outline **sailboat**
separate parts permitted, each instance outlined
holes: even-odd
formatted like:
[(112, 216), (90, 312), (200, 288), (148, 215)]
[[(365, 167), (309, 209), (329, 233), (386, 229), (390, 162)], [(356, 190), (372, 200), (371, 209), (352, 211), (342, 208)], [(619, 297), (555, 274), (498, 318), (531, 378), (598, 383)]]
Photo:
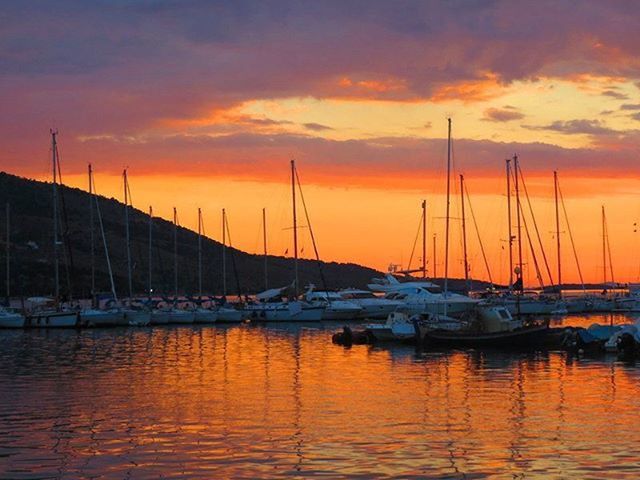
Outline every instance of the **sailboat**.
[[(118, 307), (118, 303), (113, 276), (109, 253), (97, 195), (95, 189), (92, 166), (89, 163), (88, 168), (89, 190), (90, 202), (91, 240), (93, 243), (93, 203), (94, 201), (97, 215), (109, 274), (112, 298), (104, 305), (97, 305), (98, 309), (93, 307), (85, 309), (81, 309), (79, 313), (81, 324), (93, 327), (123, 326), (128, 325), (124, 311)], [(93, 255), (94, 253), (94, 247), (92, 242), (91, 248), (92, 258), (92, 266), (94, 263)], [(92, 277), (92, 286), (95, 283)], [(92, 268), (92, 276), (95, 274)]]
[(23, 328), (25, 324), (25, 319), (23, 315), (14, 311), (9, 308), (10, 300), (10, 264), (10, 212), (10, 205), (7, 201), (6, 208), (6, 260), (6, 306), (0, 308), (0, 328)]
[(52, 180), (53, 233), (54, 275), (54, 299), (43, 297), (34, 297), (28, 298), (26, 304), (30, 312), (27, 317), (25, 324), (31, 327), (64, 328), (72, 328), (79, 325), (79, 316), (77, 310), (63, 309), (60, 299), (59, 256), (59, 249), (60, 243), (58, 233), (59, 222), (58, 207), (58, 191), (59, 163), (57, 143), (57, 130), (51, 130), (52, 165), (53, 181)]
[(197, 305), (194, 311), (194, 323), (215, 323), (217, 318), (217, 311), (211, 308), (205, 308), (203, 304), (202, 277), (202, 239), (204, 226), (201, 208), (198, 208), (198, 294)]
[[(445, 310), (441, 319), (439, 315), (432, 315), (422, 318), (416, 318), (414, 324), (419, 341), (428, 344), (444, 344), (464, 347), (471, 346), (508, 346), (523, 343), (528, 345), (537, 341), (539, 337), (543, 337), (548, 332), (548, 322), (536, 323), (522, 320), (520, 313), (520, 298), (516, 296), (518, 315), (515, 319), (504, 305), (483, 304), (477, 305), (474, 311), (462, 316), (458, 322), (452, 321), (447, 308), (449, 303), (444, 303)], [(447, 186), (447, 206), (445, 246), (445, 272), (444, 295), (448, 295), (448, 265), (450, 172), (451, 152), (451, 119), (448, 119)], [(519, 267), (514, 270), (517, 276), (516, 285), (522, 291), (522, 248), (519, 240)], [(520, 232), (520, 215), (518, 210), (518, 231)], [(521, 207), (519, 197), (517, 197), (517, 208)]]
[(191, 305), (188, 302), (180, 301), (178, 293), (178, 265), (177, 242), (178, 219), (177, 214), (177, 210), (174, 206), (173, 211), (174, 239), (174, 296), (172, 305), (167, 305), (167, 311), (168, 323), (181, 324), (190, 324), (194, 323), (195, 315)]
[(292, 285), (279, 288), (269, 289), (256, 295), (257, 302), (245, 305), (244, 313), (253, 321), (279, 322), (302, 321), (322, 321), (326, 304), (314, 305), (299, 299), (298, 251), (296, 185), (297, 174), (294, 159), (290, 163), (291, 169), (292, 207), (293, 227), (294, 273), (294, 280)]
[[(233, 307), (231, 303), (227, 303), (226, 264), (227, 235), (229, 232), (228, 218), (226, 213), (226, 209), (222, 208), (222, 269), (223, 291), (223, 296), (221, 304), (216, 307), (217, 323), (239, 323), (243, 321), (246, 315), (243, 311)], [(236, 280), (238, 283), (238, 295), (240, 295), (240, 291), (238, 278), (236, 274)], [(231, 240), (229, 237), (229, 244), (231, 247)]]

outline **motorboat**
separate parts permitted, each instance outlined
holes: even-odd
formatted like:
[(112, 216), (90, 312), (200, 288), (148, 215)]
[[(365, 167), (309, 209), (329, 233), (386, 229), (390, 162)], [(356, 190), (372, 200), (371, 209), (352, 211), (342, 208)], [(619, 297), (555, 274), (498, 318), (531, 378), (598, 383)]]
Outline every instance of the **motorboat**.
[(390, 313), (394, 312), (397, 308), (401, 306), (402, 302), (398, 300), (393, 300), (375, 295), (373, 292), (364, 290), (354, 289), (345, 289), (338, 292), (341, 298), (354, 303), (362, 308), (360, 315), (361, 318), (372, 319), (386, 319)]
[(386, 294), (385, 298), (389, 300), (398, 301), (413, 314), (420, 314), (429, 313), (454, 317), (459, 317), (474, 309), (479, 300), (471, 298), (467, 296), (450, 292), (443, 292), (439, 286), (434, 284), (419, 286), (408, 286), (398, 287), (397, 289)]
[(518, 346), (523, 347), (530, 347), (538, 345), (544, 341), (549, 330), (549, 321), (537, 322), (524, 320), (520, 318), (514, 318), (506, 306), (490, 305), (488, 306), (479, 306), (473, 316), (460, 323), (458, 328), (444, 328), (436, 323), (425, 321), (416, 322), (416, 329), (421, 343), (462, 347), (495, 347), (510, 348)]
[(276, 322), (285, 322), (289, 321), (300, 322), (318, 322), (323, 320), (323, 314), (326, 307), (319, 305), (311, 305), (310, 303), (292, 298), (288, 293), (291, 287), (276, 288), (267, 290), (256, 295), (256, 301), (246, 304), (243, 311), (247, 318), (253, 321)]
[(362, 307), (354, 302), (344, 299), (338, 292), (322, 291), (318, 291), (314, 290), (314, 286), (311, 284), (305, 294), (305, 300), (314, 307), (323, 307), (322, 320), (353, 320), (360, 317), (363, 311)]

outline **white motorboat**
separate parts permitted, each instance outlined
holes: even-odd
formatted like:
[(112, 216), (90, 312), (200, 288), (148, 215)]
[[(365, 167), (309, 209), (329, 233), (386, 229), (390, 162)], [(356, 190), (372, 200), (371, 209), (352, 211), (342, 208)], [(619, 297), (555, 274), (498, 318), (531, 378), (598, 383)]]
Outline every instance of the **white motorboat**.
[(414, 339), (416, 334), (414, 324), (409, 315), (406, 311), (396, 311), (389, 314), (385, 323), (374, 323), (365, 325), (365, 331), (378, 341), (404, 341)]
[(25, 325), (25, 317), (19, 313), (11, 311), (7, 309), (0, 307), (0, 328), (23, 328)]
[(244, 311), (247, 317), (253, 321), (276, 322), (318, 322), (323, 320), (324, 307), (320, 306), (314, 306), (302, 301), (294, 300), (293, 301), (277, 302), (262, 302), (246, 305)]
[(434, 284), (428, 286), (417, 286), (399, 287), (395, 290), (386, 294), (385, 298), (391, 300), (399, 301), (403, 303), (403, 308), (407, 308), (411, 314), (424, 314), (429, 313), (437, 315), (444, 315), (452, 317), (459, 317), (474, 309), (479, 300), (463, 295), (450, 292), (443, 292), (440, 287)]
[(343, 299), (339, 293), (326, 291), (315, 291), (313, 285), (310, 285), (305, 295), (305, 300), (311, 305), (317, 307), (322, 307), (324, 310), (322, 316), (322, 320), (352, 320), (360, 317), (363, 311), (362, 307), (351, 301)]
[(376, 296), (373, 292), (364, 290), (352, 289), (346, 289), (338, 292), (341, 298), (354, 303), (362, 308), (360, 315), (361, 318), (374, 319), (386, 319), (390, 313), (394, 312), (397, 308), (401, 306), (402, 302), (398, 300), (392, 300), (387, 298)]

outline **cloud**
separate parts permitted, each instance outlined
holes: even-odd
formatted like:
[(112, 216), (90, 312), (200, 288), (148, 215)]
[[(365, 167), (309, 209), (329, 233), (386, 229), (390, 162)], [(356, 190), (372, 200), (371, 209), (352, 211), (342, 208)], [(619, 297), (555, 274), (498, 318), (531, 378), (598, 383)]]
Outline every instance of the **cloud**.
[(505, 107), (501, 109), (497, 108), (490, 108), (485, 110), (483, 119), (485, 120), (497, 122), (505, 122), (522, 119), (526, 116), (513, 107), (509, 106), (505, 106)]
[(633, 118), (635, 120), (640, 121), (640, 112), (638, 112), (633, 114), (632, 113), (631, 118)]
[(573, 135), (577, 134), (596, 135), (605, 135), (618, 134), (619, 132), (613, 129), (606, 127), (604, 123), (599, 120), (577, 119), (576, 120), (562, 121), (555, 121), (550, 124), (542, 126), (523, 125), (524, 128), (535, 130), (546, 130)]
[(629, 98), (628, 95), (618, 92), (614, 90), (607, 90), (603, 92), (602, 91), (602, 95), (617, 99), (625, 100)]
[(303, 126), (307, 129), (313, 131), (320, 131), (333, 130), (333, 128), (328, 126), (317, 123), (310, 122), (312, 123), (304, 123)]
[(640, 104), (624, 104), (620, 106), (620, 110), (640, 110)]

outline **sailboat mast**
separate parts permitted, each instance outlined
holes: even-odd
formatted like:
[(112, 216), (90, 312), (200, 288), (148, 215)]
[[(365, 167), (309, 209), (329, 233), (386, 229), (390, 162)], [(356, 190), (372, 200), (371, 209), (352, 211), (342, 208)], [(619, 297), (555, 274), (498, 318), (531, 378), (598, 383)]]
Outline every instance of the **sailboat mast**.
[(263, 236), (264, 258), (264, 287), (266, 291), (268, 288), (268, 272), (267, 253), (267, 233), (266, 228), (267, 230), (266, 217), (266, 208), (262, 208), (263, 232)]
[(606, 242), (605, 237), (606, 233), (605, 220), (605, 214), (604, 205), (601, 206), (602, 228), (602, 247), (603, 269), (604, 274), (603, 277), (603, 282), (606, 288), (607, 280), (607, 271), (606, 248)]
[(222, 210), (222, 262), (223, 292), (223, 296), (227, 296), (227, 288), (226, 277), (227, 279), (226, 270), (226, 212), (224, 208)]
[(152, 293), (152, 241), (153, 213), (152, 206), (149, 206), (148, 236), (148, 294), (150, 300)]
[(126, 239), (127, 261), (127, 267), (129, 299), (133, 298), (132, 276), (131, 259), (130, 237), (129, 220), (129, 203), (130, 201), (128, 193), (129, 188), (128, 185), (127, 169), (125, 168), (123, 171), (123, 186), (124, 190), (125, 210), (125, 221)]
[(6, 303), (9, 307), (10, 299), (10, 237), (10, 205), (8, 201), (6, 204)]
[(426, 238), (427, 234), (426, 227), (426, 200), (423, 200), (422, 203), (422, 260), (422, 274), (423, 278), (426, 278)]
[(511, 290), (513, 283), (513, 246), (512, 223), (511, 196), (511, 159), (506, 159), (507, 200), (508, 220), (508, 244), (509, 266), (509, 290)]
[(432, 254), (433, 260), (432, 258), (433, 264), (433, 279), (437, 278), (437, 264), (436, 260), (437, 260), (436, 256), (437, 240), (437, 236), (435, 232), (433, 235), (433, 256)]
[(90, 240), (91, 271), (91, 291), (92, 305), (95, 297), (95, 245), (94, 229), (95, 221), (94, 223), (93, 194), (92, 166), (89, 162), (88, 167), (89, 195)]
[(557, 259), (557, 265), (558, 291), (560, 296), (562, 296), (561, 287), (562, 287), (561, 266), (561, 254), (560, 231), (560, 219), (559, 212), (558, 189), (558, 178), (557, 171), (554, 171), (554, 188), (555, 204), (556, 226), (556, 237)]
[(521, 204), (520, 199), (518, 174), (517, 174), (519, 167), (517, 154), (513, 158), (514, 163), (515, 179), (515, 184), (517, 219), (517, 223), (516, 227), (518, 232), (518, 265), (520, 273), (518, 275), (521, 282), (520, 289), (523, 290), (523, 263), (522, 252), (521, 225)]
[(464, 268), (465, 284), (468, 292), (470, 290), (469, 281), (469, 271), (468, 262), (467, 247), (466, 224), (465, 209), (464, 182), (464, 178), (462, 174), (460, 174), (460, 185), (461, 199), (462, 221), (463, 252), (463, 264)]
[(447, 172), (446, 203), (445, 238), (445, 263), (444, 267), (445, 269), (444, 292), (445, 299), (444, 308), (444, 315), (447, 316), (447, 305), (446, 298), (448, 295), (448, 267), (449, 245), (450, 212), (450, 188), (451, 166), (451, 118), (448, 118), (448, 130), (447, 153)]
[(55, 297), (56, 307), (59, 302), (60, 293), (59, 282), (59, 270), (58, 247), (58, 216), (57, 183), (57, 144), (56, 139), (57, 131), (51, 130), (50, 131), (52, 138), (52, 153), (53, 189), (53, 240), (54, 262)]
[(299, 292), (299, 288), (298, 257), (298, 249), (297, 226), (296, 203), (295, 174), (295, 160), (291, 160), (291, 178), (292, 194), (293, 216), (293, 227), (294, 249), (294, 258), (295, 280), (295, 296), (297, 297)]
[(178, 268), (177, 245), (177, 210), (175, 206), (173, 209), (174, 237), (174, 295), (177, 299), (178, 295)]
[(201, 208), (198, 208), (198, 287), (199, 297), (202, 298), (202, 217)]

